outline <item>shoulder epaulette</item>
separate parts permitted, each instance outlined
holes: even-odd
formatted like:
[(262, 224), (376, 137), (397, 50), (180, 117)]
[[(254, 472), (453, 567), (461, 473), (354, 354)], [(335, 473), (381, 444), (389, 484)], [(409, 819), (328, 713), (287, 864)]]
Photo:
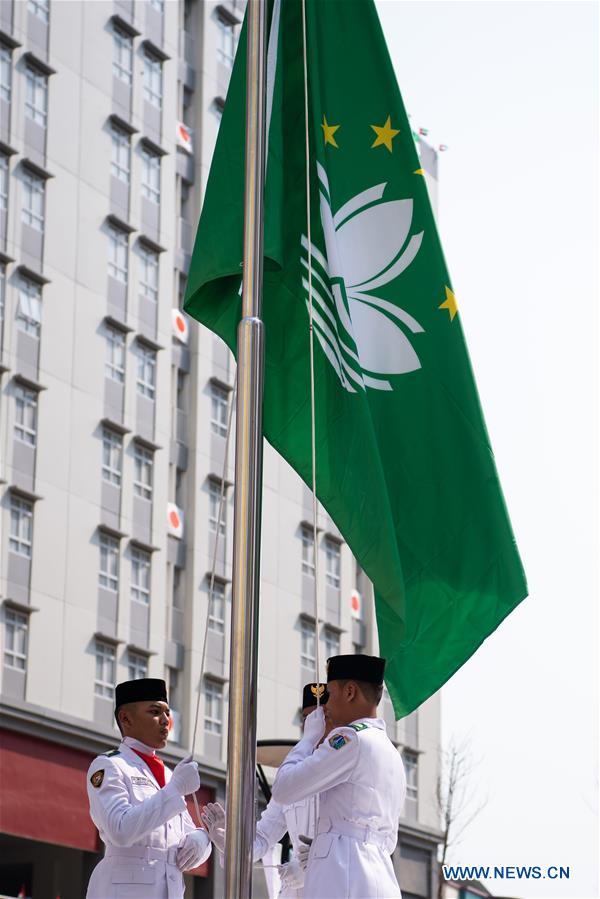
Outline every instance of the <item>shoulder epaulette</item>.
[(114, 749), (104, 753), (105, 756), (110, 757), (120, 754), (120, 750), (116, 749)]
[(369, 725), (363, 722), (360, 723), (356, 724), (351, 724), (348, 726), (357, 732), (358, 732), (368, 728), (370, 726)]

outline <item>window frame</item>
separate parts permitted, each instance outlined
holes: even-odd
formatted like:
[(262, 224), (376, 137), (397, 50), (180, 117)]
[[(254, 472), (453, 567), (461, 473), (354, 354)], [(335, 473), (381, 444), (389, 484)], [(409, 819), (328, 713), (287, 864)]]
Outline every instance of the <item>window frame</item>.
[[(94, 695), (99, 697), (112, 699), (114, 694), (114, 687), (116, 679), (116, 653), (115, 646), (102, 640), (96, 639), (95, 644), (95, 666), (94, 689)], [(99, 675), (99, 662), (100, 664), (100, 678)], [(108, 679), (104, 679), (108, 673)]]
[(147, 501), (152, 501), (153, 493), (154, 459), (154, 454), (151, 449), (138, 441), (134, 441), (134, 471), (133, 486), (135, 495)]
[[(310, 669), (314, 669), (316, 662), (316, 636), (314, 623), (310, 622), (305, 619), (301, 619), (301, 637), (300, 664), (304, 667)], [(310, 645), (312, 642), (312, 655), (310, 655)]]
[(340, 654), (340, 634), (329, 627), (325, 626), (323, 635), (324, 639), (326, 658), (329, 658)]
[[(227, 526), (227, 485), (225, 485), (223, 499), (223, 507), (220, 523), (218, 519), (221, 496), (221, 492), (223, 489), (223, 484), (220, 480), (213, 478), (209, 478), (209, 512), (208, 521), (209, 531), (222, 537), (226, 536)], [(219, 526), (217, 530), (217, 523)]]
[(134, 650), (128, 650), (127, 656), (128, 672), (128, 680), (134, 680), (148, 677), (148, 656)]
[(223, 691), (223, 684), (206, 677), (204, 689), (205, 696), (204, 711), (204, 729), (206, 733), (210, 733), (220, 736), (222, 735), (223, 723), (224, 700)]
[(23, 672), (27, 671), (29, 624), (29, 618), (27, 614), (11, 608), (5, 608), (5, 640), (3, 662), (3, 667)]
[[(126, 333), (113, 325), (107, 324), (105, 335), (105, 377), (115, 381), (118, 383), (123, 384), (125, 380), (126, 350)], [(114, 362), (116, 355), (121, 355), (121, 360)], [(118, 335), (118, 342), (113, 338)]]
[(123, 435), (108, 426), (104, 426), (102, 430), (102, 460), (101, 475), (104, 482), (114, 485), (120, 489), (122, 482), (123, 456)]
[(33, 502), (15, 493), (11, 493), (10, 502), (9, 551), (28, 559), (32, 558), (33, 532)]
[(150, 553), (138, 547), (132, 547), (131, 552), (131, 580), (130, 584), (132, 601), (137, 602), (144, 606), (149, 607), (151, 594), (152, 562), (152, 557)]
[(39, 69), (31, 63), (27, 63), (25, 70), (26, 81), (25, 90), (25, 116), (44, 129), (47, 129), (48, 107), (48, 75)]
[[(118, 538), (112, 536), (101, 531), (99, 545), (100, 554), (99, 577), (98, 583), (101, 588), (114, 593), (118, 593), (119, 589), (120, 569), (120, 546)], [(114, 562), (114, 571), (111, 570), (111, 558)], [(102, 567), (106, 562), (106, 568)]]
[(221, 437), (226, 437), (228, 424), (229, 414), (230, 391), (223, 387), (212, 382), (210, 387), (211, 395), (211, 431)]
[(8, 155), (0, 151), (0, 211), (6, 211), (8, 208), (10, 174), (10, 164)]
[(123, 183), (130, 185), (131, 177), (131, 136), (127, 131), (116, 124), (112, 122), (111, 127), (111, 175)]
[[(334, 589), (339, 590), (341, 586), (341, 546), (339, 542), (330, 537), (325, 537), (325, 544), (326, 566), (326, 584)], [(335, 560), (335, 564), (332, 571), (331, 560)]]
[(14, 388), (15, 406), (14, 433), (15, 439), (30, 446), (35, 447), (37, 442), (37, 418), (38, 392), (27, 387), (23, 384), (17, 382)]
[(219, 34), (217, 45), (217, 59), (227, 68), (232, 69), (235, 57), (236, 49), (236, 43), (235, 24), (222, 16), (217, 14), (217, 23)]
[(108, 275), (123, 285), (128, 285), (129, 267), (129, 235), (124, 229), (120, 228), (113, 224), (109, 224), (108, 228), (109, 244)]
[(313, 528), (303, 524), (301, 527), (301, 551), (302, 555), (301, 562), (301, 568), (302, 574), (314, 579), (316, 572), (316, 563), (314, 533)]
[(156, 392), (156, 373), (157, 357), (156, 350), (138, 341), (137, 354), (137, 365), (136, 386), (137, 392), (153, 401), (155, 400)]
[(147, 48), (145, 48), (143, 54), (144, 65), (143, 68), (143, 94), (145, 101), (159, 110), (162, 110), (163, 94), (163, 77), (162, 60)]
[(44, 23), (49, 24), (50, 5), (49, 0), (28, 0), (27, 5), (28, 12), (29, 12)]
[(22, 201), (21, 218), (22, 222), (38, 232), (43, 234), (45, 229), (45, 179), (32, 172), (25, 166), (22, 172), (21, 180), (22, 184)]
[(131, 87), (133, 80), (133, 37), (115, 23), (113, 23), (113, 62), (112, 69), (114, 77)]
[[(215, 578), (211, 589), (210, 578), (208, 584), (208, 620), (207, 625), (208, 629), (223, 636), (225, 632), (225, 614), (226, 592), (226, 586), (224, 582)], [(215, 614), (215, 605), (220, 606), (217, 610), (221, 615)]]
[(0, 41), (0, 98), (9, 104), (11, 103), (12, 95), (12, 49), (6, 45), (3, 41)]
[[(140, 270), (139, 281), (140, 295), (153, 302), (158, 303), (159, 291), (159, 270), (160, 260), (159, 253), (140, 243), (139, 246)], [(149, 271), (151, 275), (150, 279), (147, 278)]]
[(141, 160), (141, 193), (148, 201), (160, 206), (161, 192), (161, 156), (143, 144), (140, 152)]

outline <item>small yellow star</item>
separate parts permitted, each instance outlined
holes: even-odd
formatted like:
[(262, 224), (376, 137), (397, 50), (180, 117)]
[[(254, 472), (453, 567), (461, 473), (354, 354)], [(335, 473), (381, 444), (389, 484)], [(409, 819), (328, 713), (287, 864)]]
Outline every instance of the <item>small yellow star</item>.
[(424, 171), (422, 168), (418, 168), (420, 169), (415, 170), (413, 174), (418, 175), (424, 175)]
[(338, 125), (330, 125), (327, 123), (325, 115), (323, 115), (323, 123), (321, 126), (323, 130), (324, 134), (324, 141), (325, 145), (330, 144), (335, 148), (339, 148), (334, 137), (335, 132), (337, 131), (340, 126)]
[(380, 127), (373, 125), (370, 126), (375, 132), (377, 136), (371, 147), (372, 148), (382, 145), (386, 146), (386, 147), (391, 154), (392, 150), (392, 142), (394, 137), (399, 133), (399, 129), (392, 129), (390, 117), (389, 115), (384, 125)]
[(457, 306), (456, 298), (454, 294), (450, 288), (446, 286), (445, 288), (446, 294), (446, 299), (443, 303), (439, 305), (438, 309), (448, 308), (451, 322), (453, 320), (458, 311)]

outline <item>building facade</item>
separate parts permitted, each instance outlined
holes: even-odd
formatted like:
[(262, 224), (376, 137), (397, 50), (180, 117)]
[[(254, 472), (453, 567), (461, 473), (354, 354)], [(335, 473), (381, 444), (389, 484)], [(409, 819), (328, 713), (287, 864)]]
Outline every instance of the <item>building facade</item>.
[[(0, 9), (0, 484), (1, 719), (0, 894), (79, 898), (101, 850), (86, 809), (85, 772), (92, 756), (116, 743), (112, 692), (115, 681), (148, 675), (167, 679), (174, 723), (166, 760), (176, 763), (195, 741), (206, 799), (225, 796), (233, 506), (233, 440), (226, 441), (236, 373), (232, 356), (219, 339), (180, 313), (194, 236), (243, 14), (243, 3), (190, 0), (3, 0)], [(300, 687), (314, 677), (315, 637), (313, 599), (316, 555), (318, 562), (322, 615), (319, 655), (377, 649), (371, 589), (330, 518), (320, 509), (317, 547), (313, 542), (311, 493), (268, 445), (265, 449), (258, 709), (258, 738), (298, 737)], [(396, 723), (387, 697), (382, 711), (408, 768), (409, 792), (396, 860), (405, 897), (435, 895), (437, 831), (435, 798), (440, 730), (439, 697), (434, 697), (406, 720)], [(209, 862), (188, 884), (189, 896), (222, 896), (222, 872)], [(435, 189), (435, 153), (424, 145), (421, 159)], [(257, 871), (255, 895), (264, 895), (264, 881)]]

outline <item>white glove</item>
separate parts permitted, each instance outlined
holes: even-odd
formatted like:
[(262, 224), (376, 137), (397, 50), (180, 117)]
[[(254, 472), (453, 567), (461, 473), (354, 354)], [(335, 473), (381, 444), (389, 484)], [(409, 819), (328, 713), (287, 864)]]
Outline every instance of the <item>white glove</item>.
[(224, 853), (225, 849), (225, 811), (223, 807), (218, 803), (209, 803), (202, 809), (201, 818), (208, 832), (210, 838), (220, 853)]
[(303, 835), (299, 835), (298, 844), (294, 847), (294, 851), (297, 857), (299, 865), (300, 865), (303, 872), (305, 872), (308, 864), (308, 858), (313, 839)]
[(302, 888), (304, 884), (304, 870), (297, 859), (293, 855), (287, 863), (279, 866), (279, 872), (282, 884), (282, 889), (289, 890), (297, 890)]
[(200, 777), (197, 763), (193, 761), (190, 755), (176, 765), (168, 786), (182, 796), (186, 796), (196, 792), (200, 786)]
[(178, 848), (176, 857), (177, 865), (180, 871), (184, 871), (198, 867), (210, 854), (210, 840), (206, 831), (202, 829), (197, 829), (188, 833), (182, 843)]
[(323, 707), (321, 705), (307, 716), (304, 724), (303, 739), (310, 740), (313, 746), (317, 745), (323, 736), (325, 731), (325, 721)]

